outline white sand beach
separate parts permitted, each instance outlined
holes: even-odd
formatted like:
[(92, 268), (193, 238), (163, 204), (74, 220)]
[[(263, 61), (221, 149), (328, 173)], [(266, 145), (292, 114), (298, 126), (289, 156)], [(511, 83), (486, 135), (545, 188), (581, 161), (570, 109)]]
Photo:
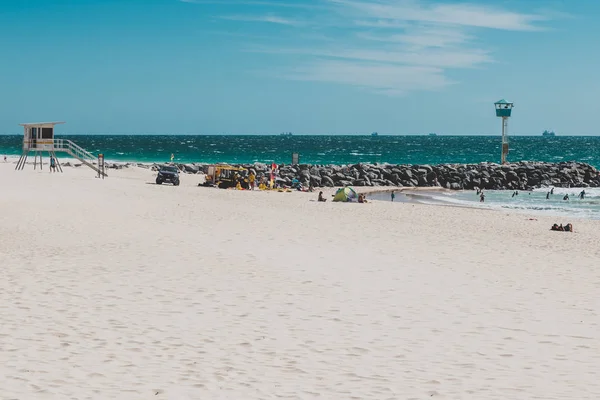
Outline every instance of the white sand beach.
[[(17, 173), (12, 163), (0, 163), (0, 357), (0, 399), (579, 399), (600, 399), (600, 221), (570, 220), (493, 211), (382, 202), (364, 204), (316, 203), (317, 194), (222, 190), (197, 187), (199, 175), (182, 175), (182, 186), (154, 185), (154, 172), (140, 168), (110, 170), (108, 179), (99, 179), (87, 168), (66, 168), (63, 174), (35, 171), (31, 165)], [(549, 231), (553, 222), (574, 224), (575, 233)]]

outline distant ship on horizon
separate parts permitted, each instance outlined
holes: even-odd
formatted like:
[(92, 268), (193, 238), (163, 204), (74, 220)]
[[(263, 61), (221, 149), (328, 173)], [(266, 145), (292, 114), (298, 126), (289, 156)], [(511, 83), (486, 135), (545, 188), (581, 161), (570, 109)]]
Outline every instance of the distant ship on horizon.
[(542, 133), (542, 136), (547, 137), (551, 137), (555, 136), (555, 132), (554, 131), (550, 131), (546, 130)]
[(373, 136), (378, 136), (378, 133), (377, 132), (373, 132), (372, 131), (371, 136), (375, 137)]
[(435, 137), (433, 136), (437, 136), (437, 133), (429, 133), (428, 136)]
[(292, 132), (283, 132), (285, 133), (281, 133), (280, 136), (292, 136)]

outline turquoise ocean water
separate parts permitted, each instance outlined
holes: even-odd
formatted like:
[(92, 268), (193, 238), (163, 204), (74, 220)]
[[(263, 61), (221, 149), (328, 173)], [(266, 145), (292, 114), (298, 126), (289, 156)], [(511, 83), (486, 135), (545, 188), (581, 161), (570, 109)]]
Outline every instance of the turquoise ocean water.
[[(168, 161), (172, 152), (177, 162), (219, 162), (242, 163), (263, 162), (290, 163), (292, 152), (298, 152), (302, 163), (323, 164), (343, 164), (363, 162), (383, 162), (403, 164), (475, 163), (500, 160), (500, 138), (496, 136), (354, 136), (225, 136), (119, 135), (60, 135), (59, 138), (70, 139), (89, 151), (96, 153), (102, 152), (107, 160), (121, 161), (162, 162)], [(530, 160), (556, 162), (574, 160), (589, 163), (600, 169), (600, 137), (523, 137), (512, 137), (509, 160)], [(0, 136), (0, 154), (15, 155), (20, 154), (22, 136)]]
[[(176, 162), (218, 162), (241, 163), (265, 162), (290, 163), (293, 151), (299, 153), (301, 163), (321, 164), (380, 163), (419, 164), (499, 162), (500, 138), (496, 136), (281, 136), (220, 136), (120, 135), (59, 135), (60, 138), (70, 139), (94, 154), (103, 152), (107, 161), (167, 162), (173, 152)], [(579, 188), (557, 189), (551, 199), (545, 200), (546, 189), (537, 190), (531, 193), (523, 192), (518, 196), (512, 197), (512, 192), (488, 192), (485, 204), (480, 204), (476, 195), (472, 191), (456, 192), (422, 193), (412, 196), (411, 201), (461, 206), (519, 210), (531, 213), (600, 219), (600, 189), (586, 189), (587, 197), (583, 201), (576, 198)], [(570, 136), (544, 137), (540, 136), (530, 137), (511, 137), (510, 161), (526, 160), (555, 162), (566, 161), (586, 162), (600, 169), (600, 137), (578, 137)], [(0, 155), (20, 155), (22, 136), (0, 136)], [(564, 193), (569, 193), (571, 201), (561, 201)], [(386, 200), (387, 193), (380, 198)]]

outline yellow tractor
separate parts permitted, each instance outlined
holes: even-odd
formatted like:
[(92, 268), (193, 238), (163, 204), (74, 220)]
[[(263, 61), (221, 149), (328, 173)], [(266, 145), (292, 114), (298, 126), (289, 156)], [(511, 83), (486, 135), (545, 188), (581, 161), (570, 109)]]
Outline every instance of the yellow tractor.
[(231, 166), (225, 164), (209, 165), (203, 186), (215, 186), (224, 189), (237, 186), (238, 181), (244, 189), (248, 189), (248, 170), (244, 168)]

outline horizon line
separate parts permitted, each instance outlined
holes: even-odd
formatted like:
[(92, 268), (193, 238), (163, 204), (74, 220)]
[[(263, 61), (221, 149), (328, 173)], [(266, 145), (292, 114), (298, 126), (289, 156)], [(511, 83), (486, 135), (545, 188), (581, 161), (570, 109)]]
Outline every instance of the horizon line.
[[(428, 133), (391, 134), (383, 133), (379, 133), (375, 136), (370, 133), (317, 133), (313, 134), (307, 133), (289, 135), (278, 133), (176, 133), (172, 134), (158, 133), (65, 133), (61, 133), (56, 136), (150, 136), (270, 136), (293, 137), (320, 136), (346, 136), (363, 137), (394, 137), (417, 136), (438, 137), (492, 137), (501, 136), (501, 133), (487, 134), (438, 134), (432, 136)], [(600, 134), (570, 134), (566, 135), (558, 135), (552, 136), (552, 138), (561, 137), (593, 137), (600, 136)], [(546, 137), (541, 134), (512, 134), (508, 137)], [(0, 133), (0, 136), (22, 136), (22, 133)]]

